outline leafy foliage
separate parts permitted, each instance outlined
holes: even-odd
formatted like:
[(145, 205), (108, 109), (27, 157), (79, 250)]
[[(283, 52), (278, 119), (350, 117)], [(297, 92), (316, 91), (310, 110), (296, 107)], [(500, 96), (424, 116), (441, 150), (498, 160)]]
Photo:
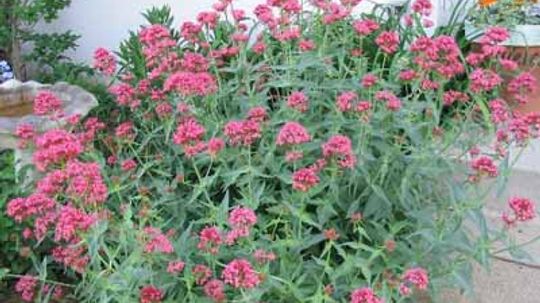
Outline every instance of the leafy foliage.
[[(70, 60), (63, 55), (68, 51), (77, 48), (76, 41), (81, 37), (70, 30), (58, 33), (41, 33), (36, 31), (36, 26), (41, 22), (50, 23), (57, 19), (60, 12), (71, 4), (71, 0), (34, 0), (30, 1), (16, 0), (0, 0), (0, 7), (2, 11), (0, 18), (0, 46), (7, 49), (8, 58), (14, 66), (16, 74), (20, 79), (24, 79), (30, 64), (35, 66), (41, 73), (49, 73), (56, 68), (57, 65), (62, 65)], [(29, 46), (29, 51), (23, 53), (23, 46), (27, 49)]]
[[(37, 143), (35, 163), (44, 175), (33, 194), (10, 202), (11, 215), (29, 227), (46, 216), (31, 208), (18, 211), (27, 199), (42, 205), (61, 220), (52, 223), (42, 240), (28, 239), (35, 247), (52, 249), (51, 257), (36, 258), (35, 267), (23, 281), (34, 292), (33, 283), (52, 285), (57, 278), (72, 281), (73, 297), (82, 302), (261, 302), (351, 302), (355, 303), (376, 302), (414, 302), (419, 293), (435, 296), (442, 287), (469, 288), (473, 261), (487, 265), (494, 241), (510, 241), (504, 230), (489, 228), (482, 211), (489, 186), (479, 186), (480, 180), (503, 178), (509, 168), (507, 150), (515, 140), (524, 144), (527, 136), (518, 138), (501, 119), (510, 119), (510, 114), (492, 106), (504, 86), (496, 81), (479, 81), (486, 71), (466, 63), (455, 39), (449, 36), (425, 37), (421, 13), (409, 15), (412, 24), (402, 27), (402, 17), (380, 13), (381, 8), (359, 17), (323, 9), (296, 12), (293, 22), (281, 15), (276, 29), (268, 16), (260, 16), (253, 29), (242, 25), (248, 20), (233, 10), (237, 20), (208, 12), (199, 15), (199, 23), (184, 23), (178, 32), (168, 8), (152, 9), (145, 14), (149, 24), (133, 32), (115, 55), (101, 48), (95, 53), (96, 67), (111, 75), (118, 60), (120, 71), (108, 90), (115, 96), (94, 112), (104, 121), (91, 118), (40, 134), (33, 142), (55, 142), (52, 148)], [(477, 145), (487, 144), (496, 128), (508, 134), (493, 150), (479, 151)], [(522, 199), (525, 212), (520, 218), (534, 218), (534, 206)], [(536, 121), (523, 127), (538, 133)], [(484, 62), (498, 72), (497, 60)], [(505, 182), (492, 182), (491, 187), (500, 187)]]

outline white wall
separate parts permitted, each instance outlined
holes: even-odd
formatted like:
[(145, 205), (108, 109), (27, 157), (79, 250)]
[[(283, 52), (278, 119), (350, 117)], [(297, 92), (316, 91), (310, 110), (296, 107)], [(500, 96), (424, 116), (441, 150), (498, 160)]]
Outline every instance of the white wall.
[[(91, 62), (94, 50), (99, 47), (104, 47), (110, 49), (116, 49), (121, 41), (126, 38), (129, 30), (135, 29), (145, 21), (140, 13), (153, 6), (169, 5), (175, 17), (176, 25), (188, 20), (194, 20), (199, 12), (211, 9), (211, 5), (217, 0), (73, 0), (71, 6), (60, 14), (60, 18), (54, 24), (45, 26), (44, 30), (64, 30), (69, 29), (83, 36), (79, 41), (80, 46), (77, 51), (69, 55), (79, 61)], [(256, 6), (266, 0), (233, 0), (234, 8), (241, 8), (250, 14)], [(366, 0), (360, 5), (362, 10), (368, 8), (372, 5)]]
[[(93, 51), (98, 47), (104, 47), (110, 49), (116, 49), (121, 41), (127, 37), (129, 30), (135, 29), (145, 21), (140, 13), (153, 6), (169, 5), (174, 13), (176, 24), (189, 20), (195, 19), (198, 12), (210, 9), (215, 0), (73, 0), (71, 6), (60, 14), (60, 18), (54, 24), (45, 26), (45, 30), (64, 30), (69, 29), (83, 36), (79, 41), (80, 47), (72, 56), (77, 60), (91, 62)], [(255, 6), (261, 0), (235, 0), (235, 7), (241, 7), (251, 12)]]
[[(62, 31), (69, 29), (83, 36), (79, 41), (80, 47), (74, 53), (68, 54), (76, 60), (90, 63), (95, 49), (99, 47), (103, 47), (115, 50), (121, 41), (126, 38), (129, 30), (133, 30), (145, 22), (140, 13), (153, 6), (169, 5), (175, 17), (176, 25), (188, 20), (194, 20), (199, 12), (211, 9), (211, 5), (218, 0), (73, 0), (71, 6), (61, 13), (60, 18), (54, 24), (44, 26), (44, 30)], [(453, 5), (460, 0), (432, 0), (434, 7), (432, 17), (437, 25), (443, 22), (450, 13)], [(243, 9), (250, 14), (257, 4), (266, 2), (264, 0), (233, 0), (234, 7)], [(363, 0), (356, 11), (363, 11), (370, 10), (375, 2), (393, 2), (401, 0)]]

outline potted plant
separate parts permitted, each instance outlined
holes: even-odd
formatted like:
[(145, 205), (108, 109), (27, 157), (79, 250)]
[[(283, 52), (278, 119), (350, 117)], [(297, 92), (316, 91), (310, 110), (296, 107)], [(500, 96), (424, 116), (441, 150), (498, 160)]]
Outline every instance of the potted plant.
[[(536, 88), (516, 100), (512, 95), (512, 90), (505, 89), (502, 93), (507, 101), (513, 102), (517, 112), (524, 113), (535, 112), (540, 111), (540, 69), (539, 65), (540, 61), (540, 4), (533, 0), (516, 1), (512, 0), (504, 0), (500, 1), (492, 0), (479, 0), (477, 4), (472, 9), (465, 26), (466, 36), (477, 44), (482, 42), (480, 37), (488, 27), (499, 26), (509, 29), (510, 33), (509, 37), (499, 45), (506, 47), (508, 59), (515, 61), (518, 65), (520, 70), (525, 70), (536, 79)], [(512, 75), (507, 75), (506, 79), (510, 84)]]

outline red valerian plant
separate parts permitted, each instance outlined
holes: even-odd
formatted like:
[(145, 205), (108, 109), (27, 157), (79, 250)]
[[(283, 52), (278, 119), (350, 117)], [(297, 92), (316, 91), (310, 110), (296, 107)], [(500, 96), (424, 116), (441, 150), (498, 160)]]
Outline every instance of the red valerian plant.
[[(108, 76), (119, 71), (110, 90), (116, 101), (116, 108), (103, 118), (62, 117), (54, 95), (40, 95), (36, 102), (36, 112), (73, 122), (45, 132), (23, 124), (17, 130), (22, 145), (31, 150), (39, 177), (31, 194), (8, 202), (7, 215), (25, 227), (23, 236), (43, 260), (14, 286), (26, 301), (43, 301), (54, 289), (71, 288), (63, 292), (81, 302), (337, 302), (374, 303), (413, 300), (420, 293), (436, 295), (439, 287), (463, 286), (474, 260), (486, 265), (493, 241), (512, 242), (505, 232), (536, 217), (534, 203), (523, 197), (511, 199), (500, 232), (488, 227), (482, 211), (487, 194), (484, 182), (506, 174), (509, 147), (539, 136), (540, 114), (521, 115), (512, 111), (512, 102), (520, 102), (532, 84), (530, 75), (513, 67), (500, 44), (508, 34), (502, 29), (490, 29), (472, 54), (463, 54), (455, 38), (447, 35), (425, 36), (423, 28), (432, 7), (428, 0), (413, 1), (414, 11), (405, 16), (366, 14), (356, 16), (351, 13), (359, 1), (324, 1), (270, 0), (254, 8), (255, 24), (230, 0), (219, 0), (210, 11), (200, 13), (196, 22), (185, 22), (175, 29), (168, 9), (153, 9), (146, 14), (150, 24), (142, 27), (121, 46), (118, 58), (101, 48), (95, 54), (95, 67)], [(509, 88), (514, 100), (501, 99), (506, 79), (510, 79)]]

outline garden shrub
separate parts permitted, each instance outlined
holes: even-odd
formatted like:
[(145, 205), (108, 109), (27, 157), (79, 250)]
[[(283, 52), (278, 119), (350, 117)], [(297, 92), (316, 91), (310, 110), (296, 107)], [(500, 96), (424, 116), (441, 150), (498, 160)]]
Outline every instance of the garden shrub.
[[(29, 269), (23, 265), (17, 262), (21, 240), (20, 234), (21, 230), (11, 219), (3, 215), (0, 219), (0, 230), (2, 231), (0, 234), (0, 267), (3, 268), (10, 267), (16, 272), (24, 271)], [(0, 210), (6, 210), (5, 206), (11, 199), (16, 197), (21, 194), (16, 185), (16, 180), (14, 164), (14, 153), (10, 151), (0, 151), (0, 188), (3, 188), (0, 192)]]
[(20, 80), (26, 80), (30, 75), (45, 79), (57, 76), (61, 69), (65, 73), (61, 76), (67, 76), (67, 70), (72, 73), (85, 68), (81, 65), (73, 62), (65, 56), (66, 52), (77, 48), (77, 40), (81, 37), (72, 31), (45, 33), (37, 30), (38, 24), (49, 24), (58, 19), (59, 13), (71, 4), (71, 0), (30, 0), (26, 1), (16, 0), (0, 0), (0, 7), (1, 11), (0, 18), (0, 48), (5, 48), (9, 62), (13, 65), (16, 78)]
[[(376, 13), (353, 16), (350, 10), (360, 1), (311, 1), (312, 11), (295, 0), (271, 0), (255, 8), (256, 21), (249, 27), (246, 13), (224, 0), (198, 15), (197, 22), (185, 22), (177, 30), (167, 9), (155, 9), (145, 14), (150, 24), (143, 26), (121, 45), (118, 57), (103, 48), (95, 51), (95, 68), (116, 79), (110, 89), (117, 104), (98, 118), (63, 117), (54, 96), (42, 95), (36, 99), (34, 111), (69, 121), (68, 126), (43, 132), (24, 124), (18, 133), (23, 143), (34, 149), (34, 165), (42, 175), (33, 194), (9, 201), (7, 214), (25, 227), (23, 234), (31, 247), (47, 247), (51, 253), (36, 261), (36, 267), (17, 281), (15, 288), (26, 301), (43, 301), (66, 293), (82, 302), (347, 302), (360, 303), (415, 301), (418, 294), (434, 294), (443, 287), (468, 288), (472, 262), (488, 264), (493, 242), (511, 243), (504, 231), (535, 216), (534, 203), (523, 197), (512, 199), (500, 230), (489, 225), (482, 212), (489, 188), (479, 185), (489, 179), (503, 181), (509, 168), (508, 149), (514, 143), (524, 144), (539, 133), (539, 114), (518, 115), (498, 96), (503, 84), (498, 73), (517, 75), (513, 89), (517, 97), (529, 89), (528, 75), (510, 68), (511, 62), (501, 58), (504, 48), (498, 45), (508, 34), (501, 28), (487, 30), (481, 49), (465, 58), (453, 36), (425, 36), (423, 27), (432, 4), (422, 0), (415, 1), (411, 15), (386, 16)], [(491, 182), (493, 187), (505, 182)]]

